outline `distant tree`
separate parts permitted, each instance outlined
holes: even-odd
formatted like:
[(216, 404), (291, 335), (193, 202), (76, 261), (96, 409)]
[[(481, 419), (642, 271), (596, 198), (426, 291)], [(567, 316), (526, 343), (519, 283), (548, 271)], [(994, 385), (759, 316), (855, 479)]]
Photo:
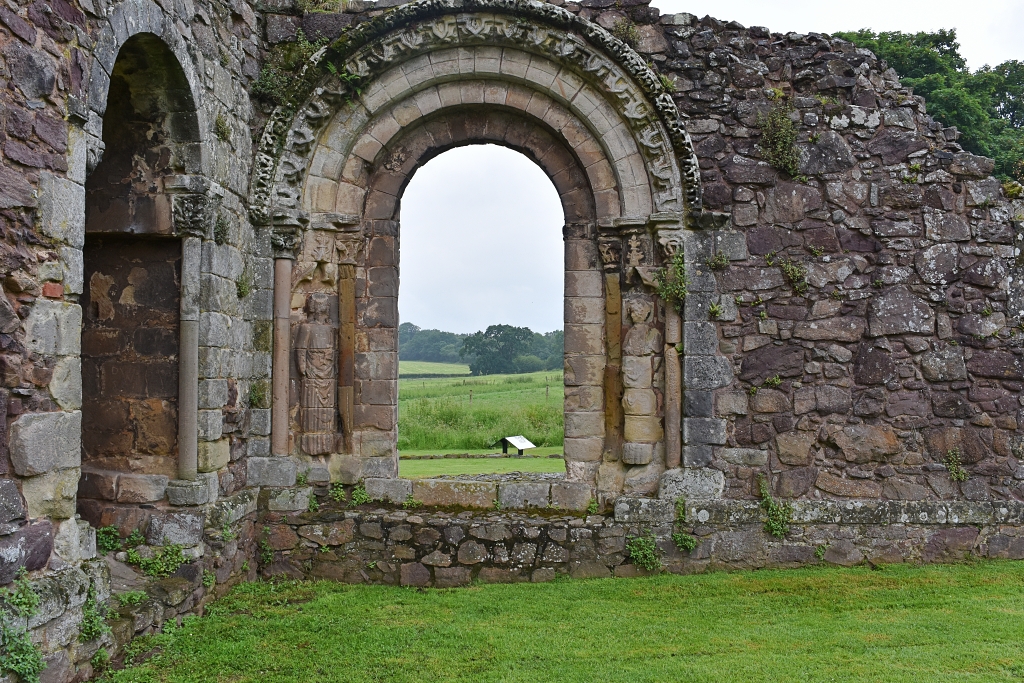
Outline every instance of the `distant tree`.
[(518, 357), (528, 355), (534, 334), (529, 328), (506, 325), (491, 325), (484, 332), (479, 331), (465, 338), (460, 353), (461, 357), (475, 356), (475, 360), (470, 363), (471, 374), (480, 375), (520, 372), (516, 362)]
[(995, 174), (1003, 179), (1024, 180), (1024, 62), (1010, 60), (993, 67), (986, 65), (971, 74), (960, 52), (955, 29), (916, 33), (888, 32), (875, 33), (868, 28), (855, 32), (841, 32), (837, 35), (875, 53), (900, 75), (902, 83), (927, 99), (928, 113), (946, 125), (957, 127), (962, 135), (959, 142), (968, 151), (993, 158), (996, 163)]
[(399, 328), (399, 359), (404, 360), (411, 360), (450, 363), (461, 363), (465, 360), (460, 353), (464, 339), (467, 335), (441, 331), (434, 329), (422, 329), (410, 323), (403, 323)]
[(421, 328), (411, 323), (407, 322), (399, 325), (399, 347), (410, 341)]

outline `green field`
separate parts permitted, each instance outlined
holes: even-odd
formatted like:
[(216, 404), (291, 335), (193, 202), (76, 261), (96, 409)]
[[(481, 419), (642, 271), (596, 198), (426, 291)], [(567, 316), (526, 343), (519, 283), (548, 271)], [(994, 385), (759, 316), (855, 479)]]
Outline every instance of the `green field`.
[[(563, 442), (563, 378), (561, 372), (549, 371), (526, 374), (455, 378), (399, 379), (399, 428), (398, 447), (400, 451), (461, 452), (491, 448), (501, 437), (521, 434), (538, 446), (561, 446)], [(417, 367), (441, 365), (445, 364), (417, 363)]]
[(399, 477), (410, 479), (432, 477), (440, 474), (455, 475), (467, 475), (511, 472), (515, 471), (535, 473), (565, 472), (564, 460), (560, 458), (534, 457), (530, 458), (506, 458), (494, 459), (488, 458), (458, 459), (409, 460), (399, 459)]
[(154, 647), (154, 655), (136, 668), (114, 673), (114, 683), (182, 683), (417, 682), (421, 681), (533, 683), (555, 681), (562, 683), (863, 681), (917, 683), (939, 681), (1019, 681), (1024, 675), (1024, 562), (983, 562), (951, 566), (890, 566), (878, 571), (865, 568), (819, 568), (630, 579), (574, 580), (540, 584), (484, 585), (445, 591), (326, 583), (245, 584), (169, 635), (150, 636), (138, 649)]
[(420, 374), (451, 375), (468, 375), (470, 371), (468, 364), (437, 363), (433, 362), (417, 361), (399, 361), (399, 375)]

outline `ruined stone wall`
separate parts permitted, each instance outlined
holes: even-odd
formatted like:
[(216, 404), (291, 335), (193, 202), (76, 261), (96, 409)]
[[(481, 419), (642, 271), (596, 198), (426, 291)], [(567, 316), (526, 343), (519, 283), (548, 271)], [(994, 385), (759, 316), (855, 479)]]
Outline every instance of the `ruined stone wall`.
[[(0, 5), (0, 586), (24, 569), (54, 599), (31, 627), (58, 680), (84, 679), (99, 642), (80, 644), (76, 634), (89, 584), (103, 601), (110, 592), (145, 586), (150, 596), (138, 609), (125, 610), (104, 643), (114, 648), (168, 619), (195, 612), (234, 581), (281, 575), (426, 585), (638, 573), (624, 550), (626, 537), (653, 532), (670, 571), (806, 564), (951, 560), (967, 555), (1023, 558), (1017, 433), (1024, 366), (1016, 330), (1022, 306), (1014, 253), (1024, 201), (1008, 199), (988, 160), (969, 154), (875, 56), (829, 36), (784, 34), (684, 14), (664, 16), (644, 2), (555, 3), (630, 40), (685, 117), (701, 181), (685, 188), (689, 223), (680, 233), (691, 282), (683, 313), (681, 468), (666, 462), (665, 416), (673, 380), (665, 375), (666, 312), (652, 294), (652, 267), (666, 261), (654, 234), (664, 216), (634, 216), (586, 237), (587, 269), (605, 269), (605, 287), (622, 287), (623, 307), (597, 312), (586, 346), (596, 363), (621, 341), (616, 362), (634, 358), (646, 369), (633, 391), (604, 398), (604, 409), (629, 429), (573, 461), (573, 481), (517, 484), (410, 482), (383, 478), (364, 481), (372, 496), (396, 505), (419, 498), (424, 510), (343, 509), (328, 502), (330, 488), (296, 487), (296, 462), (270, 453), (273, 256), (270, 231), (250, 224), (254, 146), (271, 108), (253, 104), (249, 92), (272, 48), (306, 37), (331, 39), (378, 16), (393, 2), (350, 2), (337, 14), (302, 14), (292, 2), (20, 0)], [(146, 417), (141, 404), (172, 398), (173, 382), (137, 388), (127, 415), (98, 445), (110, 449), (115, 432), (132, 444), (110, 459), (82, 463), (83, 391), (97, 390), (97, 375), (82, 358), (90, 327), (81, 304), (131, 301), (132, 267), (85, 263), (87, 180), (104, 171), (104, 119), (120, 47), (140, 32), (159, 37), (179, 67), (189, 92), (162, 99), (185, 118), (142, 117), (160, 145), (111, 150), (110, 196), (130, 196), (135, 217), (161, 207), (146, 231), (181, 241), (180, 320), (198, 327), (198, 485), (174, 489), (172, 409)], [(117, 558), (95, 559), (94, 527), (110, 524), (145, 534), (144, 554), (178, 543), (194, 561), (163, 582), (145, 582)], [(782, 540), (767, 535), (756, 499), (760, 474), (776, 497), (794, 500), (794, 524)], [(770, 165), (763, 128), (772, 117), (796, 125), (796, 143)], [(368, 342), (347, 315), (317, 323)], [(682, 554), (670, 540), (674, 531), (695, 535), (697, 548)], [(494, 506), (506, 512), (444, 512), (449, 505)], [(297, 160), (313, 141), (292, 137), (289, 152)], [(345, 256), (360, 251), (345, 216)], [(166, 319), (151, 334), (168, 342), (177, 333)], [(330, 473), (311, 466), (304, 479), (320, 486)], [(99, 346), (88, 349), (93, 359), (126, 351)], [(950, 454), (958, 456), (966, 476), (951, 477)], [(350, 262), (324, 259), (351, 280)], [(341, 364), (337, 379), (370, 371)], [(319, 419), (316, 434), (334, 433), (329, 419)], [(595, 504), (602, 515), (567, 516)], [(324, 267), (294, 276), (327, 279)], [(686, 518), (677, 518), (674, 501), (686, 499)], [(333, 451), (329, 443), (311, 443), (307, 452)], [(317, 496), (324, 512), (308, 512), (310, 496)], [(169, 357), (171, 346), (155, 344), (154, 355)], [(633, 448), (615, 450), (623, 435)]]

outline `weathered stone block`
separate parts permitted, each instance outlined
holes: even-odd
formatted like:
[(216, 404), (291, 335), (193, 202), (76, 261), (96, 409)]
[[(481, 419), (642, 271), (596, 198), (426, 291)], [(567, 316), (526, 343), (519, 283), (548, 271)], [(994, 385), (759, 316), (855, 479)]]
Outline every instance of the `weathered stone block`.
[(817, 441), (817, 432), (789, 432), (776, 435), (776, 453), (781, 462), (788, 465), (805, 465), (809, 463), (811, 458), (811, 448)]
[(869, 480), (861, 480), (845, 479), (827, 472), (821, 471), (818, 475), (815, 483), (818, 488), (834, 495), (855, 498), (877, 498), (881, 496), (882, 488), (880, 483)]
[(56, 403), (65, 411), (72, 411), (79, 410), (82, 405), (82, 371), (80, 358), (73, 356), (68, 356), (60, 359), (55, 366), (49, 386), (50, 393)]
[(402, 564), (400, 570), (400, 581), (402, 586), (411, 586), (422, 587), (429, 586), (431, 581), (430, 570), (425, 566), (419, 562)]
[(550, 503), (552, 507), (565, 510), (582, 511), (587, 509), (593, 496), (593, 489), (589, 484), (578, 482), (553, 482), (550, 489)]
[(40, 228), (44, 235), (57, 239), (70, 246), (80, 248), (84, 245), (85, 223), (85, 214), (81, 207), (85, 206), (85, 187), (74, 182), (46, 172), (40, 174), (39, 212)]
[[(664, 433), (661, 418), (655, 416), (633, 415), (624, 415), (624, 437), (627, 442), (639, 442), (654, 443), (664, 439)], [(687, 418), (691, 420), (700, 418)]]
[(890, 426), (886, 425), (877, 426), (861, 424), (859, 425), (850, 425), (831, 431), (829, 437), (843, 453), (844, 457), (849, 461), (859, 463), (874, 461), (884, 461), (887, 456), (898, 453), (900, 448), (898, 439)]
[(954, 381), (966, 379), (967, 373), (962, 350), (954, 347), (947, 347), (942, 349), (925, 353), (921, 359), (921, 373), (928, 381)]
[(398, 504), (404, 503), (413, 493), (413, 484), (411, 480), (403, 479), (373, 478), (368, 477), (363, 482), (370, 499), (390, 502)]
[(44, 517), (51, 517), (55, 519), (66, 519), (74, 516), (78, 481), (80, 476), (80, 470), (75, 468), (54, 471), (23, 479), (22, 490), (26, 503), (29, 518)]
[(497, 496), (497, 488), (494, 482), (477, 482), (423, 479), (413, 481), (413, 497), (424, 504), (430, 506), (453, 506), (483, 508), (489, 508), (493, 506)]
[(79, 305), (62, 301), (55, 301), (39, 298), (33, 303), (29, 314), (24, 323), (25, 333), (25, 345), (28, 350), (45, 355), (76, 355), (80, 353), (80, 344), (82, 324), (82, 311)]
[(472, 577), (470, 570), (465, 567), (436, 567), (434, 570), (434, 586), (438, 588), (449, 588), (469, 585), (471, 581)]
[(79, 467), (81, 462), (81, 411), (70, 412), (26, 413), (13, 422), (10, 440), (10, 456), (15, 472), (21, 476), (31, 476), (64, 468)]
[(719, 451), (722, 459), (731, 464), (740, 466), (751, 467), (762, 467), (767, 463), (768, 455), (768, 451), (764, 450), (747, 448), (724, 448)]
[(199, 513), (167, 513), (152, 515), (146, 534), (147, 544), (159, 546), (170, 544), (176, 544), (189, 547), (199, 545), (203, 539), (203, 528), (204, 516)]
[[(315, 542), (321, 546), (336, 546), (351, 542), (355, 534), (355, 520), (350, 519), (326, 524), (319, 524), (302, 526), (298, 530), (298, 536)], [(391, 540), (400, 540), (393, 536)]]
[(267, 505), (269, 510), (274, 511), (306, 511), (309, 507), (309, 502), (313, 490), (309, 487), (274, 489), (270, 490)]
[(670, 522), (675, 518), (674, 501), (643, 498), (633, 498), (621, 497), (615, 501), (614, 510), (614, 517), (617, 522), (626, 523), (661, 523)]
[(724, 445), (726, 441), (726, 421), (722, 419), (708, 418), (683, 418), (684, 441), (685, 445)]
[[(194, 480), (172, 480), (167, 483), (166, 493), (170, 504), (178, 506), (189, 506), (202, 505), (216, 500), (217, 489), (213, 491), (213, 495), (211, 499), (211, 488), (208, 478), (198, 478)], [(216, 479), (216, 473), (210, 474)]]
[(226, 466), (230, 461), (230, 442), (228, 438), (223, 438), (216, 441), (201, 441), (198, 445), (198, 471), (203, 473), (210, 472), (215, 472)]
[(725, 482), (725, 476), (723, 472), (708, 467), (698, 469), (676, 469), (665, 472), (660, 478), (658, 495), (659, 499), (671, 502), (681, 497), (688, 501), (693, 500), (703, 500), (720, 498), (724, 490)]
[(24, 518), (26, 513), (24, 501), (15, 481), (10, 479), (0, 479), (0, 524), (6, 523)]
[(533, 482), (501, 482), (498, 486), (498, 500), (502, 508), (519, 509), (524, 509), (532, 507), (545, 508), (549, 506), (550, 487), (549, 483)]
[(286, 457), (277, 457), (257, 458), (249, 457), (247, 461), (247, 481), (250, 486), (294, 486), (297, 472), (296, 464), (290, 459)]
[(908, 333), (933, 334), (935, 327), (934, 313), (929, 305), (915, 295), (906, 286), (896, 286), (873, 300), (869, 306), (869, 332), (871, 336), (879, 336)]
[(654, 443), (636, 443), (628, 442), (623, 444), (622, 449), (622, 462), (629, 465), (644, 465), (650, 463), (654, 457)]
[(143, 503), (163, 500), (170, 477), (163, 475), (152, 475), (123, 473), (118, 476), (117, 501), (123, 503)]

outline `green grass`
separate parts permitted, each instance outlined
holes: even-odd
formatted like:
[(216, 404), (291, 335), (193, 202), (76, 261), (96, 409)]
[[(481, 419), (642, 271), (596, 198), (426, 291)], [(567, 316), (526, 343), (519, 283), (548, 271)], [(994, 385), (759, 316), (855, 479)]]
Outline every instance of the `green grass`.
[(470, 371), (468, 364), (457, 364), (441, 363), (421, 361), (399, 361), (399, 376), (413, 374), (457, 375), (463, 374), (468, 375)]
[(399, 477), (410, 479), (432, 477), (440, 474), (457, 475), (469, 475), (491, 473), (502, 473), (515, 471), (526, 472), (542, 472), (546, 473), (557, 472), (565, 473), (564, 459), (543, 458), (461, 459), (409, 460), (399, 460)]
[(930, 682), (935, 681), (1014, 681), (1024, 676), (1024, 563), (987, 562), (970, 565), (925, 567), (893, 566), (883, 570), (823, 568), (702, 575), (484, 586), (450, 590), (422, 590), (323, 583), (243, 585), (170, 636), (149, 638), (158, 654), (136, 668), (113, 674), (115, 683), (267, 682), (515, 682), (814, 681)]
[(522, 434), (537, 446), (561, 446), (563, 442), (563, 380), (561, 372), (550, 371), (515, 375), (496, 375), (468, 378), (399, 379), (399, 450), (465, 451), (490, 448), (500, 437)]

